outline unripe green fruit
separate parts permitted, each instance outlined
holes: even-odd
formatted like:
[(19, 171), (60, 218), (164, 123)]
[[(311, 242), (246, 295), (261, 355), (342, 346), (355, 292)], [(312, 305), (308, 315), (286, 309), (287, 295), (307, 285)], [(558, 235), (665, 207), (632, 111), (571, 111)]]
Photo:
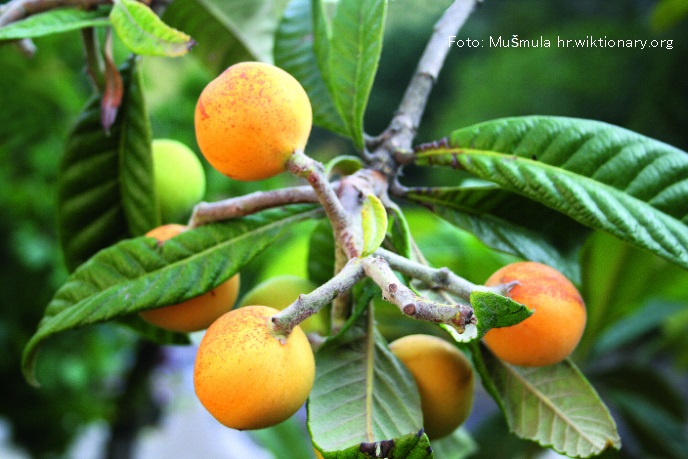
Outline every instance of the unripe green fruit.
[(152, 150), (154, 169), (154, 180), (162, 221), (166, 223), (176, 222), (187, 217), (195, 205), (202, 200), (205, 193), (206, 181), (204, 169), (199, 159), (191, 149), (182, 143), (172, 139), (155, 139), (152, 144)]
[[(284, 309), (296, 300), (300, 295), (309, 293), (318, 286), (307, 279), (291, 275), (283, 275), (271, 278), (264, 281), (252, 288), (240, 301), (239, 307), (251, 305), (265, 305), (280, 310)], [(325, 328), (325, 323), (321, 312), (311, 316), (299, 324), (305, 333), (315, 332), (322, 332)]]

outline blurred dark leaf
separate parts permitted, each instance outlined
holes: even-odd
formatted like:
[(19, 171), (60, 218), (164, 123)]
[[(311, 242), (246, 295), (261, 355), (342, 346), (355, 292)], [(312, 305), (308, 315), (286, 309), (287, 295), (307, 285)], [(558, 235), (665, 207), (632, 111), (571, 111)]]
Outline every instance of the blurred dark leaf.
[(167, 8), (161, 18), (168, 24), (192, 36), (197, 43), (192, 52), (210, 71), (213, 75), (217, 75), (234, 63), (241, 61), (262, 61), (271, 62), (276, 28), (287, 1), (283, 0), (236, 0), (231, 2), (220, 0), (175, 0)]
[(131, 58), (120, 70), (123, 80), (124, 95), (116, 118), (109, 135), (102, 130), (100, 115), (101, 99), (94, 97), (85, 108), (68, 138), (59, 171), (58, 194), (58, 222), (60, 233), (60, 240), (66, 264), (71, 271), (98, 251), (124, 238), (143, 234), (159, 224), (153, 180), (151, 149), (151, 133), (136, 58)]

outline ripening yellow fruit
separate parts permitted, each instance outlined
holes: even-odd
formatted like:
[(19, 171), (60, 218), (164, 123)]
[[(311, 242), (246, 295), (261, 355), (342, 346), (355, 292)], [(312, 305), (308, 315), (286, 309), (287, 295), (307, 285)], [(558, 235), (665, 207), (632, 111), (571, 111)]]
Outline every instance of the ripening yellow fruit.
[(472, 407), (474, 394), (474, 372), (468, 359), (457, 347), (438, 337), (421, 334), (403, 336), (389, 345), (390, 350), (404, 364), (414, 377), (419, 390), (425, 431), (430, 439), (437, 439), (449, 435), (467, 419)]
[(220, 317), (207, 330), (199, 346), (194, 368), (194, 383), (196, 394), (203, 405), (219, 422), (228, 427), (241, 430), (261, 429), (280, 423), (294, 414), (305, 402), (312, 388), (315, 375), (315, 362), (311, 347), (305, 334), (297, 325), (283, 344), (270, 333), (268, 320), (279, 311), (266, 306), (252, 305), (233, 310)]
[(483, 338), (486, 345), (497, 357), (511, 364), (522, 366), (544, 366), (554, 364), (563, 360), (573, 352), (581, 339), (586, 323), (586, 310), (582, 297), (574, 285), (561, 273), (552, 267), (536, 262), (516, 262), (503, 267), (490, 276), (484, 285), (493, 286), (514, 281), (520, 282), (507, 294), (510, 298), (534, 310), (533, 314), (523, 321), (512, 326), (491, 329)]
[[(240, 281), (239, 273), (208, 292), (180, 303), (142, 311), (138, 314), (146, 321), (163, 329), (180, 332), (192, 332), (208, 328), (212, 322), (232, 308), (238, 296)], [(161, 243), (173, 237), (187, 229), (184, 225), (174, 224), (166, 224), (147, 232), (146, 236), (155, 238)]]
[(231, 66), (206, 86), (199, 97), (195, 111), (195, 130), (199, 147), (210, 164), (220, 172), (236, 180), (249, 181), (265, 179), (285, 171), (286, 162), (295, 150), (304, 150), (312, 127), (312, 108), (306, 92), (297, 80), (285, 71), (273, 65), (257, 62), (243, 62)]

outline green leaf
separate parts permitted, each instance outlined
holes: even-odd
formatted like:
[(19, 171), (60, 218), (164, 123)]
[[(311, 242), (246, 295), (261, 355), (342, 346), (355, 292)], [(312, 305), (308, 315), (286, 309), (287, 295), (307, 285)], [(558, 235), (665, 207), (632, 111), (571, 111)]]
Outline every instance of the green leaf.
[(69, 269), (73, 270), (98, 251), (122, 239), (143, 234), (159, 224), (153, 176), (153, 168), (151, 154), (151, 129), (142, 90), (142, 82), (136, 59), (129, 59), (120, 70), (124, 83), (124, 96), (116, 118), (108, 136), (102, 129), (100, 118), (100, 98), (96, 97), (88, 103), (67, 140), (64, 154), (59, 167), (58, 184), (58, 221), (60, 240), (65, 261)]
[(614, 403), (619, 410), (626, 424), (634, 434), (634, 439), (639, 442), (644, 453), (639, 457), (658, 457), (670, 459), (684, 459), (686, 455), (686, 444), (688, 444), (688, 435), (686, 434), (685, 423), (664, 410), (648, 401), (645, 397), (631, 393), (617, 392), (611, 396)]
[(312, 0), (312, 20), (314, 36), (313, 37), (313, 47), (316, 58), (316, 62), (324, 83), (330, 80), (330, 74), (329, 61), (328, 57), (330, 50), (330, 43), (332, 35), (331, 26), (331, 18), (339, 1), (316, 0)]
[(344, 450), (335, 452), (323, 453), (324, 459), (373, 459), (377, 458), (398, 459), (431, 459), (434, 457), (432, 448), (426, 435), (420, 433), (408, 434), (397, 438), (393, 440), (385, 440), (377, 442), (364, 443), (360, 445), (352, 446)]
[(362, 206), (361, 215), (361, 220), (363, 236), (363, 247), (361, 257), (369, 255), (379, 248), (386, 235), (388, 223), (386, 210), (380, 199), (373, 195), (368, 195)]
[(589, 358), (593, 360), (598, 358), (604, 354), (612, 352), (641, 338), (642, 336), (655, 335), (660, 327), (672, 317), (684, 310), (687, 305), (678, 303), (669, 303), (661, 301), (651, 301), (650, 303), (627, 316), (615, 322), (604, 330), (594, 344)]
[(23, 370), (27, 380), (35, 383), (34, 366), (38, 349), (49, 337), (68, 330), (87, 325), (130, 316), (142, 310), (178, 303), (199, 295), (215, 287), (229, 278), (294, 224), (320, 215), (320, 211), (309, 205), (272, 210), (218, 224), (208, 225), (184, 232), (161, 245), (151, 238), (139, 238), (123, 241), (101, 251), (78, 268), (55, 294), (48, 306), (36, 332), (25, 347), (23, 358)]
[(649, 365), (645, 362), (636, 362), (632, 357), (626, 359), (628, 363), (606, 364), (593, 371), (591, 378), (594, 384), (605, 394), (617, 393), (632, 394), (643, 399), (648, 403), (654, 405), (655, 409), (664, 411), (679, 422), (688, 422), (688, 411), (682, 400), (682, 393), (674, 385), (667, 374), (655, 365)]
[[(514, 325), (524, 320), (534, 313), (524, 305), (520, 304), (509, 298), (495, 293), (484, 291), (473, 291), (470, 296), (470, 300), (471, 304), (474, 309), (474, 314), (477, 319), (477, 323), (467, 325), (464, 333), (458, 333), (452, 326), (440, 323), (440, 327), (447, 331), (453, 338), (456, 342), (466, 343), (479, 340), (492, 328), (497, 327), (504, 327)], [(423, 290), (419, 292), (424, 296), (433, 299), (433, 291)], [(440, 296), (436, 301), (444, 301)]]
[(91, 27), (104, 26), (109, 26), (108, 9), (99, 9), (88, 11), (77, 9), (65, 9), (56, 9), (30, 16), (25, 19), (12, 23), (0, 28), (0, 41), (5, 40), (13, 40), (27, 38), (33, 38)]
[(429, 145), (417, 153), (416, 162), (422, 165), (443, 165), (467, 171), (480, 178), (494, 182), (504, 190), (519, 194), (552, 208), (591, 228), (602, 230), (661, 256), (688, 269), (688, 154), (670, 146), (618, 127), (599, 122), (555, 117), (525, 117), (491, 121), (454, 132), (446, 145), (438, 144)]
[(473, 454), (477, 452), (479, 448), (476, 443), (465, 429), (461, 427), (448, 436), (437, 440), (433, 440), (431, 444), (434, 457), (438, 459), (466, 459), (473, 456)]
[(347, 135), (348, 132), (334, 104), (323, 79), (318, 66), (313, 43), (313, 24), (311, 0), (292, 0), (287, 7), (279, 24), (275, 40), (274, 56), (275, 64), (284, 69), (297, 78), (307, 92), (313, 108), (313, 123), (341, 135)]
[[(363, 120), (365, 111), (380, 57), (387, 6), (387, 0), (353, 0), (339, 2), (332, 20), (326, 64), (319, 63), (320, 69), (327, 68), (322, 73), (329, 92), (355, 146), (360, 150), (364, 149)], [(318, 59), (323, 58), (319, 54)]]
[(367, 312), (367, 305), (376, 289), (370, 287), (368, 291), (356, 296), (358, 303), (357, 311), (336, 337), (327, 340), (316, 352), (316, 380), (308, 402), (309, 428), (315, 445), (322, 451), (329, 452), (365, 447), (369, 449), (371, 443), (391, 440), (397, 449), (419, 439), (416, 433), (422, 428), (422, 418), (419, 394), (413, 377), (403, 365), (391, 352), (375, 326), (372, 313)]
[(520, 304), (505, 296), (489, 292), (473, 291), (470, 296), (470, 301), (478, 321), (476, 325), (478, 332), (478, 338), (482, 338), (491, 328), (512, 326), (526, 319), (532, 315), (533, 311), (528, 309), (525, 305)]
[(387, 239), (392, 246), (392, 251), (410, 259), (412, 256), (411, 248), (413, 239), (411, 233), (406, 217), (400, 208), (396, 207), (390, 207), (390, 215), (387, 232)]
[(359, 156), (344, 155), (340, 155), (328, 162), (325, 166), (325, 172), (329, 179), (337, 175), (350, 175), (364, 167), (363, 162)]
[(175, 0), (167, 8), (161, 18), (168, 24), (190, 34), (197, 42), (192, 54), (215, 76), (233, 64), (242, 61), (258, 61), (271, 62), (274, 43), (274, 35), (287, 0)]
[[(473, 204), (469, 202), (483, 195), (488, 188), (470, 186), (463, 188), (458, 187), (446, 188), (441, 187), (413, 189), (405, 195), (407, 199), (431, 208), (434, 213), (453, 225), (472, 233), (486, 245), (496, 250), (528, 260), (540, 262), (556, 268), (575, 283), (580, 283), (580, 267), (578, 259), (583, 237), (589, 234), (590, 230), (580, 231), (581, 227), (574, 222), (566, 223), (552, 211), (521, 198), (517, 200), (504, 197), (504, 205), (490, 208), (481, 200)], [(503, 212), (502, 207), (519, 210), (519, 215), (510, 215)], [(538, 227), (528, 223), (547, 222)], [(529, 206), (529, 212), (524, 212), (524, 206)], [(496, 189), (492, 185), (489, 189)]]
[[(660, 302), (671, 308), (670, 303), (686, 303), (688, 288), (688, 272), (681, 268), (644, 250), (632, 246), (605, 233), (597, 232), (589, 239), (582, 254), (583, 278), (581, 293), (586, 302), (587, 320), (585, 333), (577, 349), (578, 356), (586, 356), (590, 349), (597, 356), (601, 352), (606, 352), (614, 347), (615, 335), (633, 337), (636, 326), (619, 334), (620, 329), (607, 338), (603, 337), (620, 321), (624, 321), (649, 302), (656, 304)], [(635, 319), (649, 329), (655, 319), (663, 316), (661, 307), (656, 311), (652, 311), (644, 320), (640, 317)], [(597, 343), (598, 339), (604, 340), (612, 339), (605, 343)]]
[(110, 20), (118, 36), (129, 50), (137, 54), (142, 55), (176, 57), (186, 54), (195, 43), (188, 35), (165, 24), (147, 5), (135, 0), (115, 0), (110, 15)]
[(484, 383), (501, 408), (510, 430), (521, 438), (533, 440), (541, 445), (550, 447), (563, 454), (574, 457), (586, 457), (599, 454), (607, 448), (620, 448), (620, 439), (612, 417), (594, 389), (569, 359), (558, 364), (542, 367), (519, 367), (508, 364), (494, 357), (490, 352), (473, 353), (474, 362), (481, 360), (476, 366)]

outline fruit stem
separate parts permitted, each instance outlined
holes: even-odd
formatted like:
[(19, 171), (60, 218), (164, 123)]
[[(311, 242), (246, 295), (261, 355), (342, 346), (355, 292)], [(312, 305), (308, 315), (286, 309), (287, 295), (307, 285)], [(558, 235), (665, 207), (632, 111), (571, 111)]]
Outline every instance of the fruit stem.
[(266, 209), (288, 204), (305, 203), (319, 203), (317, 196), (312, 188), (308, 186), (302, 186), (268, 191), (261, 191), (212, 203), (202, 202), (196, 205), (188, 224), (190, 228), (201, 226), (210, 223), (248, 215)]
[(287, 161), (286, 166), (289, 171), (296, 176), (307, 179), (323, 207), (334, 229), (335, 237), (346, 254), (349, 260), (360, 255), (359, 245), (352, 224), (352, 216), (347, 213), (334, 190), (326, 177), (323, 165), (309, 157), (300, 150), (296, 150)]
[(350, 290), (365, 274), (361, 260), (357, 258), (351, 258), (334, 277), (308, 294), (302, 294), (290, 305), (271, 318), (272, 328), (272, 334), (282, 341), (286, 340), (293, 328), (301, 322), (319, 311), (322, 307), (331, 302), (340, 295)]
[(382, 289), (383, 299), (398, 306), (401, 312), (412, 318), (451, 325), (460, 333), (464, 333), (466, 325), (476, 322), (472, 306), (459, 304), (442, 304), (422, 297), (416, 294), (399, 280), (387, 260), (380, 256), (372, 255), (363, 259), (365, 273)]

